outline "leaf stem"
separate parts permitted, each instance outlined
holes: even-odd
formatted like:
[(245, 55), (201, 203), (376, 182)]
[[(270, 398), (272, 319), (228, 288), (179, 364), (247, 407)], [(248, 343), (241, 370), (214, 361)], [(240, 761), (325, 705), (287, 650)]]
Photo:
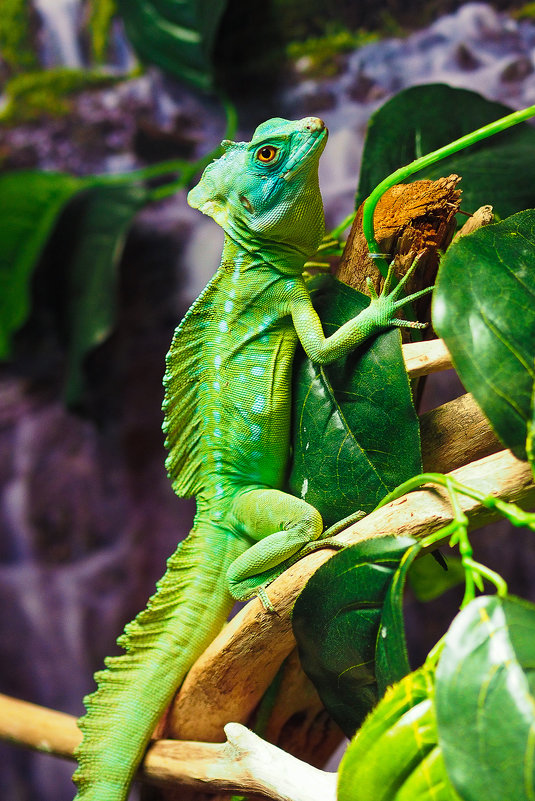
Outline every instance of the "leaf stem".
[[(476, 130), (424, 156), (417, 159), (395, 171), (378, 184), (364, 203), (363, 218), (363, 229), (370, 253), (374, 255), (380, 253), (379, 246), (375, 238), (373, 219), (376, 207), (381, 197), (389, 188), (403, 181), (414, 173), (479, 141), (535, 116), (535, 106), (531, 106), (525, 109), (514, 112)], [(377, 266), (384, 278), (388, 271), (388, 265), (386, 259), (382, 256), (376, 259)], [(333, 231), (333, 236), (340, 227)], [(345, 226), (345, 219), (341, 225)]]

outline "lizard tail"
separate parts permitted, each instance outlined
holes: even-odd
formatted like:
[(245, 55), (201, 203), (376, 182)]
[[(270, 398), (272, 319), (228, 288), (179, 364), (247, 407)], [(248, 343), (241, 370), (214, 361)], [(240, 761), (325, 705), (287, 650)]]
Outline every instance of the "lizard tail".
[(190, 535), (178, 547), (168, 561), (166, 570), (147, 606), (125, 629), (118, 642), (126, 653), (105, 659), (106, 669), (96, 673), (97, 690), (83, 700), (88, 713), (77, 722), (84, 736), (75, 753), (79, 764), (73, 778), (79, 789), (75, 801), (123, 801), (155, 726), (192, 664), (217, 634), (226, 620), (233, 602), (226, 586), (226, 573), (228, 566), (245, 548), (245, 544), (232, 535), (214, 527), (211, 523), (197, 521)]

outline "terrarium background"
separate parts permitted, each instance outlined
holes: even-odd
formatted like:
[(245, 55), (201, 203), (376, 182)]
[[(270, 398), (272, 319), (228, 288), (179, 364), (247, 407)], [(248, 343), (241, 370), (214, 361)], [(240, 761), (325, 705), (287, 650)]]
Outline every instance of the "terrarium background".
[[(110, 337), (86, 359), (87, 389), (75, 412), (66, 408), (62, 395), (65, 354), (57, 326), (57, 300), (62, 291), (61, 257), (68, 243), (54, 239), (34, 277), (32, 318), (16, 337), (13, 359), (0, 366), (0, 692), (79, 715), (82, 696), (92, 688), (92, 675), (125, 623), (143, 606), (170, 553), (192, 524), (193, 502), (176, 499), (166, 478), (160, 429), (163, 363), (175, 324), (217, 266), (222, 236), (215, 225), (187, 207), (184, 191), (139, 213), (127, 239), (119, 273), (116, 323)], [(217, 75), (238, 106), (241, 138), (248, 138), (255, 124), (270, 116), (322, 115), (331, 132), (320, 175), (329, 226), (335, 224), (352, 209), (366, 124), (371, 113), (394, 93), (413, 84), (441, 81), (478, 91), (486, 97), (519, 107), (535, 103), (535, 22), (511, 15), (517, 4), (447, 3), (277, 2), (262, 4), (229, 3), (216, 45)], [(70, 171), (77, 175), (120, 172), (171, 158), (196, 158), (216, 146), (224, 131), (223, 113), (216, 99), (193, 90), (151, 66), (136, 77), (77, 93), (59, 114), (43, 113), (28, 121), (15, 118), (0, 123), (0, 169), (36, 168)], [(46, 72), (57, 66), (89, 67), (88, 6), (81, 0), (34, 0), (31, 35), (36, 67)], [(63, 801), (72, 797), (71, 765), (4, 745), (0, 749), (0, 792), (11, 800)], [(478, 557), (510, 579), (512, 591), (535, 600), (532, 582), (535, 554), (530, 536), (503, 526), (495, 537), (474, 536)], [(409, 633), (415, 665), (443, 630), (455, 610), (456, 597), (425, 606), (408, 601)], [(120, 72), (130, 71), (136, 62), (117, 21), (106, 56), (109, 65)], [(428, 409), (461, 392), (452, 373), (430, 378), (424, 400)], [(5, 53), (0, 63), (0, 79), (4, 88), (14, 69)], [(52, 282), (50, 265), (59, 265)]]

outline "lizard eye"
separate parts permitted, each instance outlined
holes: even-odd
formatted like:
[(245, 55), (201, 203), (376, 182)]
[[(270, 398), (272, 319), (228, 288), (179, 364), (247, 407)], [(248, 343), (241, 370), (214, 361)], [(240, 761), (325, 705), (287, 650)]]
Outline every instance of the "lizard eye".
[(279, 149), (271, 145), (267, 145), (262, 147), (258, 150), (256, 154), (256, 158), (263, 163), (269, 163), (273, 161), (276, 157), (278, 155)]

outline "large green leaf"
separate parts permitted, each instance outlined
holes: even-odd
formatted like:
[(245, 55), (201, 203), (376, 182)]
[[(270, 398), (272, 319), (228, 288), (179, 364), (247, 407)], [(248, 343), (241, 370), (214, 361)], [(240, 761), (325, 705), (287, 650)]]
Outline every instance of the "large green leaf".
[(212, 88), (214, 78), (211, 55), (219, 23), (226, 6), (226, 0), (119, 0), (119, 11), (123, 18), (129, 39), (138, 54), (143, 60), (158, 66), (170, 74), (204, 89)]
[(88, 188), (77, 201), (75, 211), (75, 230), (70, 232), (72, 247), (68, 255), (66, 296), (67, 312), (68, 361), (65, 394), (67, 402), (72, 406), (79, 400), (85, 385), (83, 366), (84, 357), (90, 350), (103, 342), (109, 335), (115, 319), (116, 299), (116, 269), (123, 247), (126, 234), (135, 214), (148, 200), (148, 191), (139, 185), (99, 185)]
[(432, 700), (432, 675), (425, 669), (420, 669), (390, 688), (350, 744), (340, 765), (337, 801), (460, 801), (448, 779), (437, 740), (435, 713)]
[(444, 646), (436, 672), (436, 710), (439, 739), (448, 773), (458, 792), (468, 801), (505, 801), (532, 801), (535, 797), (535, 766), (534, 753), (535, 731), (535, 605), (513, 597), (481, 596), (469, 604), (454, 620), (446, 635)]
[[(386, 494), (405, 480), (421, 472), (419, 426), (402, 357), (400, 335), (396, 328), (377, 336), (346, 357), (326, 366), (316, 365), (301, 354), (296, 357), (293, 391), (293, 461), (289, 482), (290, 491), (315, 506), (323, 516), (326, 525), (330, 525), (358, 510), (371, 511)], [(369, 304), (369, 298), (330, 277), (323, 277), (311, 285), (311, 294), (325, 331), (328, 336)]]
[(384, 600), (381, 618), (381, 625), (377, 639), (376, 658), (376, 673), (379, 695), (383, 695), (387, 687), (400, 680), (409, 673), (410, 668), (406, 643), (403, 610), (403, 594), (410, 569), (421, 550), (421, 542), (415, 542), (404, 553), (390, 583)]
[[(303, 669), (315, 685), (327, 709), (348, 736), (352, 735), (377, 700), (377, 686), (375, 676), (375, 656), (377, 639), (380, 629), (384, 600), (401, 559), (414, 540), (407, 538), (386, 537), (363, 542), (341, 551), (324, 564), (309, 580), (297, 600), (293, 612), (293, 625)], [(392, 648), (389, 664), (394, 671), (402, 671), (406, 668), (402, 648)], [(396, 655), (401, 659), (401, 665), (395, 664)]]
[(472, 393), (499, 437), (519, 458), (526, 459), (526, 443), (535, 375), (535, 211), (529, 210), (515, 215), (500, 223), (485, 227), (459, 240), (448, 249), (441, 263), (432, 308), (433, 324), (437, 334), (445, 340), (458, 373), (466, 389)]
[[(474, 130), (511, 112), (511, 108), (487, 100), (477, 93), (440, 84), (430, 84), (410, 88), (401, 92), (380, 108), (371, 118), (363, 154), (357, 202), (361, 203), (380, 182), (396, 169)], [(471, 212), (485, 204), (493, 205), (495, 212), (502, 218), (521, 210), (535, 206), (535, 129), (526, 123), (522, 123), (437, 163), (411, 177), (411, 181), (426, 178), (435, 179), (453, 172), (462, 176), (463, 208)]]
[(58, 173), (22, 171), (0, 174), (0, 359), (6, 359), (10, 353), (11, 336), (25, 321), (30, 311), (30, 279), (34, 268), (52, 232), (61, 212), (70, 198), (82, 188), (84, 182), (72, 176)]
[(528, 423), (528, 432), (526, 444), (526, 449), (528, 458), (532, 471), (535, 477), (535, 381), (534, 383), (531, 402), (531, 408)]

